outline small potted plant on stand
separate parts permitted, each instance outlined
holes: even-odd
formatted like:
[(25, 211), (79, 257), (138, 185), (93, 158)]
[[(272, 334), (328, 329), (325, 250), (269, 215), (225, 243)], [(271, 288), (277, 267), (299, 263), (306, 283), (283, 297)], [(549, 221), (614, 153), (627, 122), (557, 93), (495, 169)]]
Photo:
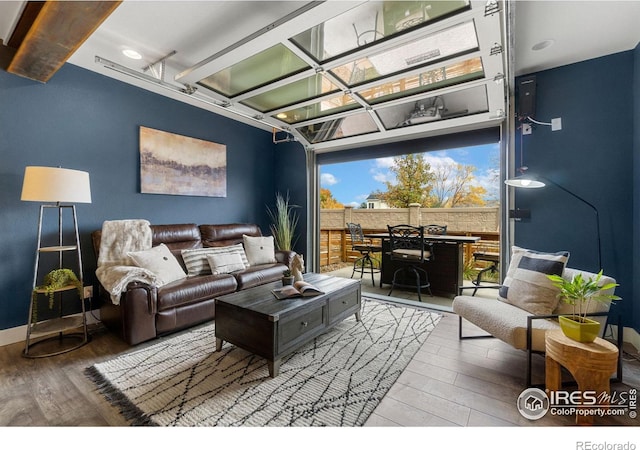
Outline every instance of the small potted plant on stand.
[(283, 286), (292, 285), (293, 285), (294, 281), (294, 276), (292, 275), (292, 271), (289, 269), (287, 269), (283, 271), (282, 282)]
[(577, 274), (570, 281), (558, 275), (547, 275), (554, 285), (560, 289), (559, 298), (566, 303), (572, 305), (573, 311), (572, 316), (559, 316), (560, 327), (566, 336), (579, 342), (593, 342), (599, 333), (601, 324), (597, 321), (587, 318), (591, 302), (610, 302), (621, 298), (617, 296), (606, 292), (619, 285), (615, 283), (608, 283), (600, 285), (602, 270), (594, 277), (584, 278), (581, 274)]

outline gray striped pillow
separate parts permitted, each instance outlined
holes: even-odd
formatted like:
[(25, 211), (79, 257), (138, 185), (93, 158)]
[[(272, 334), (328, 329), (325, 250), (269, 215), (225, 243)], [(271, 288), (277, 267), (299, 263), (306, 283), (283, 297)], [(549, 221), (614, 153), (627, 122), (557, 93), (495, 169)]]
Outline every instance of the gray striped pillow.
[(212, 247), (193, 249), (186, 249), (181, 251), (182, 257), (189, 276), (203, 275), (212, 274), (211, 268), (207, 259), (207, 255), (220, 254), (239, 254), (244, 268), (250, 267), (242, 243), (230, 246), (222, 247)]
[(557, 306), (559, 301), (558, 297), (559, 289), (555, 287), (546, 276), (552, 274), (561, 276), (569, 258), (569, 252), (563, 251), (555, 253), (544, 253), (513, 246), (510, 264), (502, 286), (498, 291), (498, 296), (500, 300), (518, 307), (535, 315), (544, 315), (551, 314)]

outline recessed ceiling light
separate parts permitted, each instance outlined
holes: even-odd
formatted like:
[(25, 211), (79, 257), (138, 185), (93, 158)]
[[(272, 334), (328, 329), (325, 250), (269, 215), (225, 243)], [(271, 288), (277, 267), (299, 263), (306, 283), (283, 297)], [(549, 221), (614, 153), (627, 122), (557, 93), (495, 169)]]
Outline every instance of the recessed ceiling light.
[(285, 113), (280, 113), (275, 116), (280, 119), (285, 119), (287, 118), (287, 114)]
[(531, 47), (533, 51), (537, 51), (542, 50), (551, 46), (556, 42), (552, 39), (548, 39), (537, 43)]
[(132, 49), (129, 49), (127, 48), (122, 50), (122, 53), (129, 58), (133, 59), (138, 60), (142, 59), (142, 55), (138, 52)]

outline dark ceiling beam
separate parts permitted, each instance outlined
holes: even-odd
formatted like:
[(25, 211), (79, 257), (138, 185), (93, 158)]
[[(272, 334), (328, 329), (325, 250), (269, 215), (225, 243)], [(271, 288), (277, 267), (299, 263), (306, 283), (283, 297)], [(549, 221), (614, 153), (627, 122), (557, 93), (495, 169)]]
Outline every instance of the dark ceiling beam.
[[(16, 34), (16, 39), (20, 41), (14, 57), (7, 68), (7, 72), (42, 82), (47, 82), (78, 48), (120, 4), (121, 1), (45, 1), (33, 19), (32, 24), (25, 33), (23, 24), (21, 33), (25, 34), (22, 39)], [(8, 43), (13, 41), (13, 34)], [(26, 13), (30, 8), (25, 8)]]
[(33, 24), (44, 5), (46, 1), (29, 1), (26, 5), (6, 45), (8, 47), (15, 49), (19, 48), (29, 30)]

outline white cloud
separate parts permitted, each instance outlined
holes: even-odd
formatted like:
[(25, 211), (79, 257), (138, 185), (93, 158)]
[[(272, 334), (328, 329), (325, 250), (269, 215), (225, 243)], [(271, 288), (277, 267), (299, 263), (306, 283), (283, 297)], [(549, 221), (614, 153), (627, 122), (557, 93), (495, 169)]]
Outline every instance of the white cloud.
[(339, 181), (333, 174), (327, 173), (322, 173), (320, 179), (320, 183), (322, 187), (331, 186), (337, 184)]
[(373, 171), (372, 170), (372, 175), (374, 180), (378, 182), (383, 183), (388, 182), (386, 181), (392, 182), (396, 179), (395, 178), (391, 172)]
[(432, 169), (439, 167), (445, 167), (458, 164), (454, 159), (448, 156), (439, 156), (435, 154), (425, 153), (423, 156), (425, 162), (426, 162), (430, 165)]
[(387, 169), (393, 166), (394, 164), (394, 157), (386, 157), (384, 158), (377, 158), (373, 161), (375, 161), (375, 168)]
[(361, 203), (360, 203), (353, 201), (355, 202), (351, 202), (347, 204), (347, 206), (351, 206), (355, 208), (359, 207)]

